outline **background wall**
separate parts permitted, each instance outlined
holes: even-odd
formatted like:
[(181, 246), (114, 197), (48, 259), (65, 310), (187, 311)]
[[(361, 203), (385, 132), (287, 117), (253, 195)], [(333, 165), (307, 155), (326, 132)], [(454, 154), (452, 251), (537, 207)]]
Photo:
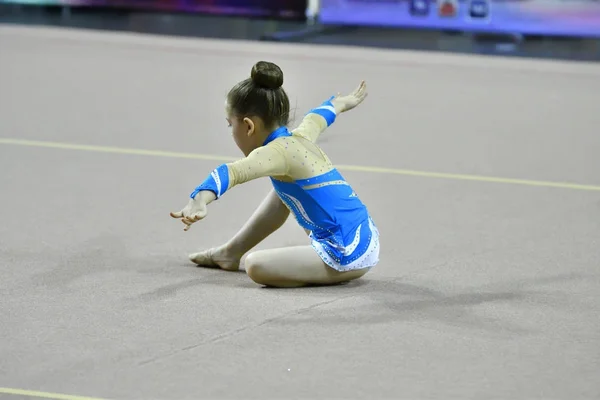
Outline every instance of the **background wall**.
[(123, 10), (166, 11), (210, 15), (256, 17), (284, 20), (304, 20), (306, 16), (310, 22), (319, 22), (325, 25), (341, 25), (398, 28), (417, 28), (479, 32), (584, 37), (600, 37), (600, 0), (513, 0), (509, 1), (501, 0), (0, 0), (0, 3), (39, 5), (67, 5), (80, 8), (115, 8)]

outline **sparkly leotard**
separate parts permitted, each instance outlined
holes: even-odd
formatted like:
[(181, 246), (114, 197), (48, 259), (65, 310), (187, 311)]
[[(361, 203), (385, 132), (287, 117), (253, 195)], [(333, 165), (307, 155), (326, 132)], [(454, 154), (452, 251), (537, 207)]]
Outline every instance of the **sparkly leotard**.
[(262, 177), (270, 177), (275, 190), (282, 201), (294, 215), (298, 223), (305, 229), (309, 231), (312, 245), (324, 262), (334, 269), (341, 271), (372, 267), (378, 262), (379, 252), (379, 234), (365, 206), (348, 183), (333, 165), (328, 157), (315, 142), (321, 133), (335, 121), (336, 115), (333, 106), (327, 101), (320, 106), (310, 111), (295, 130), (290, 131), (284, 126), (272, 132), (261, 147), (256, 149), (243, 159), (217, 167), (208, 177), (192, 194), (192, 199), (200, 190), (212, 190), (218, 199), (228, 190), (237, 185)]

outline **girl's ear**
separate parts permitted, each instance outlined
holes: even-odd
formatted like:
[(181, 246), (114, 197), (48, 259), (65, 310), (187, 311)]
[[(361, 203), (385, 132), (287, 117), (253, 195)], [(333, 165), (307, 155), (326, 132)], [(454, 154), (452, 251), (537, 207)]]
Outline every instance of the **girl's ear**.
[(243, 120), (247, 133), (248, 138), (249, 137), (252, 136), (255, 132), (255, 125), (253, 120), (247, 117), (246, 116)]

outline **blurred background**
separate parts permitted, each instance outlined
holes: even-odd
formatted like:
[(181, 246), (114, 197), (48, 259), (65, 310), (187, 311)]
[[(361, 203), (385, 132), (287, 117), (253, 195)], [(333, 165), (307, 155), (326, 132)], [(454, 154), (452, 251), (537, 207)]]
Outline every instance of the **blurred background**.
[[(124, 399), (400, 398), (600, 399), (600, 251), (600, 63), (600, 0), (0, 0), (0, 189), (0, 386)], [(256, 180), (228, 193), (211, 208), (211, 216), (189, 234), (167, 214), (186, 205), (189, 194), (219, 163), (240, 157), (224, 117), (224, 99), (233, 84), (248, 76), (252, 65), (263, 58), (282, 66), (294, 121), (329, 95), (354, 88), (360, 78), (368, 81), (370, 98), (351, 118), (341, 118), (319, 143), (367, 205), (382, 235), (381, 263), (358, 285), (302, 291), (261, 291), (245, 275), (191, 268), (187, 254), (224, 244), (250, 216), (271, 187), (268, 179)], [(307, 237), (291, 217), (280, 232), (261, 243), (259, 249), (306, 244)]]
[(185, 36), (337, 44), (440, 51), (567, 59), (572, 60), (597, 61), (600, 57), (600, 0), (0, 0), (0, 23), (57, 26), (126, 31)]

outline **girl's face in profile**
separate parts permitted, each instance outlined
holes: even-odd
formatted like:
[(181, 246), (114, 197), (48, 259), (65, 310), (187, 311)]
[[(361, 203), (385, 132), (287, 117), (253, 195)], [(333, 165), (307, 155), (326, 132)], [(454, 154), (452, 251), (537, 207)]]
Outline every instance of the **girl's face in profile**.
[(248, 118), (241, 119), (231, 114), (230, 108), (226, 105), (226, 120), (231, 130), (234, 141), (240, 150), (247, 156), (255, 148), (254, 143), (254, 123)]

